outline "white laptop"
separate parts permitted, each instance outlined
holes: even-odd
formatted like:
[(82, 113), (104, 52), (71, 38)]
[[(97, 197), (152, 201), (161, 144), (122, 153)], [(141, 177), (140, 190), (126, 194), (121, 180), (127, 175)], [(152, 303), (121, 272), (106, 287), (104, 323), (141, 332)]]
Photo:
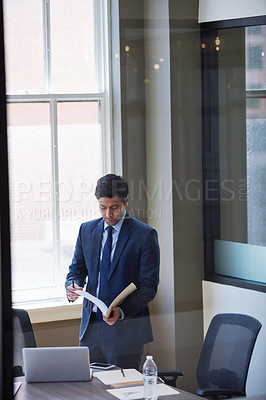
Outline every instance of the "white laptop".
[(88, 347), (36, 347), (34, 348), (23, 348), (22, 352), (23, 358), (23, 369), (25, 376), (26, 382), (34, 382), (79, 381), (87, 381), (91, 379), (89, 352)]

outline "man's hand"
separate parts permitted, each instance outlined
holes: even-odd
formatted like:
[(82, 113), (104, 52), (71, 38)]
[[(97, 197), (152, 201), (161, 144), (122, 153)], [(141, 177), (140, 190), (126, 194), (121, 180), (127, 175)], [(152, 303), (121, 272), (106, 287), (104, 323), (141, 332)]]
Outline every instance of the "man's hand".
[(67, 287), (66, 291), (66, 295), (68, 300), (73, 302), (74, 301), (79, 297), (79, 295), (73, 292), (76, 290), (83, 290), (83, 288), (78, 286), (75, 282), (74, 284), (74, 288), (72, 284)]
[(117, 307), (112, 307), (112, 312), (110, 317), (108, 318), (103, 315), (103, 320), (109, 325), (114, 325), (116, 322), (121, 316), (121, 312), (119, 308)]

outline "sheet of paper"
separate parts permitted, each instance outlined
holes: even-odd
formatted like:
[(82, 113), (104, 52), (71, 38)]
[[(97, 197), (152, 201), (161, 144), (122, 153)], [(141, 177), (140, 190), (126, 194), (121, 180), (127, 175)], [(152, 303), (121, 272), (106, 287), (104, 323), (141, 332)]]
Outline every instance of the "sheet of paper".
[(22, 383), (23, 382), (16, 382), (16, 380), (13, 384), (13, 393), (14, 397), (15, 395), (19, 389)]
[(143, 377), (141, 373), (135, 369), (124, 369), (123, 371), (125, 376), (122, 375), (121, 370), (104, 371), (98, 372), (94, 372), (93, 375), (99, 379), (106, 385), (110, 385), (120, 383), (143, 381)]
[(108, 309), (108, 308), (103, 301), (102, 301), (96, 297), (85, 291), (80, 290), (76, 290), (75, 293), (86, 298), (91, 301), (101, 310), (105, 316)]
[(82, 290), (75, 290), (74, 292), (79, 295), (84, 297), (93, 302), (102, 312), (105, 316), (109, 317), (112, 311), (112, 307), (118, 306), (123, 300), (137, 289), (137, 288), (133, 282), (132, 282), (113, 300), (109, 307), (107, 307), (105, 303), (101, 300), (87, 292)]
[[(127, 387), (114, 389), (107, 389), (107, 391), (116, 397), (121, 400), (142, 399), (143, 397), (143, 386), (135, 386), (131, 387)], [(174, 395), (178, 395), (179, 393), (178, 391), (171, 387), (165, 384), (158, 384), (157, 386), (157, 390), (158, 396)]]

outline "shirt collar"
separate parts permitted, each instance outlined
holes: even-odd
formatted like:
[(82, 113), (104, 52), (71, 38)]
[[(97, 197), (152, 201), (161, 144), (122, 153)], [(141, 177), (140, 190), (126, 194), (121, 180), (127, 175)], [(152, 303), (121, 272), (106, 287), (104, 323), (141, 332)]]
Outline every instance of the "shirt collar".
[[(122, 217), (116, 225), (112, 225), (113, 228), (119, 233), (125, 218), (126, 212), (126, 210), (124, 214)], [(104, 230), (109, 226), (104, 220)]]

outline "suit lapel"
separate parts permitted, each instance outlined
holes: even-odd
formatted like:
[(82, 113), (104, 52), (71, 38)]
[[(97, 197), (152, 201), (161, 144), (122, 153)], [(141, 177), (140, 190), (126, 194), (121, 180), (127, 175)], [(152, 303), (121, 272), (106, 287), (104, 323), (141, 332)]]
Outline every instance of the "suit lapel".
[(129, 215), (127, 213), (121, 228), (116, 246), (112, 262), (110, 268), (108, 279), (109, 280), (114, 271), (116, 267), (122, 252), (131, 234), (132, 225), (132, 221)]

